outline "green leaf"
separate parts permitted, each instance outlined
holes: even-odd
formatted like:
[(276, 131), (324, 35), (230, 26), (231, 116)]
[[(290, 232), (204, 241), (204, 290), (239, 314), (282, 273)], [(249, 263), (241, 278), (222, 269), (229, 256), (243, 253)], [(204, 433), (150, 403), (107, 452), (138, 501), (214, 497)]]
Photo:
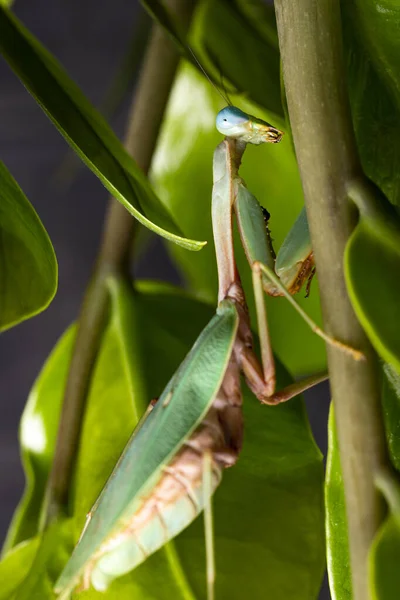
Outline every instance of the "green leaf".
[(55, 595), (53, 591), (53, 584), (54, 574), (59, 572), (68, 555), (71, 548), (71, 540), (70, 521), (65, 518), (51, 524), (47, 530), (39, 536), (39, 543), (28, 573), (26, 577), (18, 588), (12, 600), (55, 600)]
[(376, 483), (386, 500), (389, 510), (389, 514), (375, 537), (369, 553), (370, 582), (373, 600), (391, 600), (397, 597), (400, 584), (400, 576), (398, 568), (398, 558), (400, 551), (400, 481), (397, 475), (391, 470), (387, 469), (385, 470), (381, 469), (377, 474), (376, 479)]
[(24, 494), (15, 512), (4, 547), (3, 552), (7, 551), (23, 541), (33, 537), (38, 533), (39, 519), (46, 484), (54, 453), (59, 417), (64, 391), (69, 363), (75, 336), (75, 327), (70, 327), (61, 338), (45, 363), (29, 395), (20, 423), (20, 441), (22, 460), (25, 473), (26, 482)]
[[(318, 597), (325, 564), (324, 555), (323, 494), (322, 485), (323, 479), (322, 458), (311, 436), (302, 400), (298, 398), (289, 404), (271, 408), (260, 405), (246, 388), (244, 394), (245, 444), (237, 464), (225, 472), (221, 485), (215, 495), (214, 508), (215, 548), (217, 574), (216, 585), (216, 598), (240, 598), (286, 600), (310, 600)], [(201, 517), (177, 539), (176, 546), (196, 597), (204, 597), (204, 527)], [(279, 388), (291, 380), (282, 368), (278, 368)]]
[(2, 256), (0, 271), (0, 332), (42, 311), (49, 305), (57, 289), (57, 262), (51, 242), (38, 216), (26, 197), (2, 162), (0, 162), (0, 233), (2, 245)]
[(373, 63), (376, 70), (384, 80), (387, 87), (393, 92), (399, 107), (400, 107), (400, 68), (398, 59), (400, 48), (399, 28), (400, 24), (400, 6), (397, 0), (354, 0), (350, 3), (360, 38)]
[(359, 319), (375, 348), (385, 361), (393, 364), (400, 372), (400, 338), (398, 325), (400, 321), (400, 282), (399, 278), (400, 266), (400, 232), (390, 230), (392, 226), (381, 226), (379, 220), (361, 215), (360, 220), (352, 234), (346, 246), (344, 265), (345, 279), (351, 302)]
[(7, 556), (0, 562), (0, 579), (1, 583), (0, 592), (0, 600), (10, 600), (13, 594), (21, 583), (27, 576), (37, 552), (40, 540), (36, 538), (31, 540), (21, 543), (5, 555)]
[[(218, 577), (218, 594), (222, 597), (241, 598), (245, 594), (255, 600), (271, 596), (277, 600), (310, 600), (317, 597), (324, 564), (323, 551), (322, 461), (311, 435), (302, 402), (298, 399), (276, 408), (263, 407), (246, 391), (245, 398), (246, 437), (244, 449), (237, 465), (226, 473), (215, 498), (215, 519)], [(139, 412), (148, 400), (158, 397), (197, 336), (213, 314), (213, 309), (168, 286), (154, 283), (139, 283), (135, 294), (126, 284), (111, 281), (112, 311), (94, 372), (86, 409), (72, 495), (73, 522), (67, 526), (76, 542), (88, 511), (102, 488), (135, 424)], [(204, 597), (205, 582), (202, 523), (201, 518), (172, 544), (157, 553), (132, 573), (114, 581), (106, 595), (91, 590), (73, 595), (78, 598), (157, 600), (174, 598), (188, 600)], [(58, 414), (64, 381), (62, 372), (58, 383), (56, 376), (61, 364), (69, 364), (70, 346), (66, 337), (48, 362), (48, 372), (53, 382), (53, 404), (41, 412), (52, 421)], [(51, 581), (55, 581), (57, 568), (50, 563), (48, 570)], [(51, 386), (41, 378), (41, 389), (47, 389), (49, 399)], [(41, 411), (43, 392), (38, 394), (37, 412)], [(280, 369), (279, 382), (287, 381), (287, 376)], [(62, 545), (64, 557), (69, 538)]]
[(399, 515), (395, 516), (391, 514), (384, 523), (376, 536), (372, 545), (369, 558), (370, 570), (370, 580), (372, 596), (373, 600), (397, 600), (400, 587), (400, 575), (398, 565), (398, 559), (400, 551), (400, 528)]
[[(216, 494), (214, 503), (217, 565), (217, 597), (241, 598), (245, 595), (255, 600), (267, 597), (303, 600), (317, 598), (324, 565), (324, 553), (322, 481), (323, 477), (321, 456), (311, 436), (302, 401), (298, 399), (280, 407), (262, 407), (247, 390), (244, 399), (246, 437), (244, 448), (237, 465), (224, 473), (222, 484)], [(214, 314), (212, 310), (190, 298), (166, 291), (162, 294), (157, 283), (139, 287), (145, 293), (138, 296), (138, 305), (141, 339), (140, 345), (143, 358), (143, 375), (148, 384), (149, 398), (158, 397), (169, 378), (185, 355), (200, 330)], [(205, 569), (202, 517), (174, 541), (182, 567), (196, 598), (205, 597)], [(279, 370), (279, 383), (288, 382), (287, 374)], [(134, 572), (132, 578), (138, 577), (146, 567), (146, 563)], [(147, 563), (150, 568), (157, 554)], [(297, 527), (300, 519), (305, 527)]]
[[(329, 419), (329, 445), (325, 491), (326, 507), (326, 531), (329, 580), (332, 600), (352, 600), (352, 593), (345, 500), (339, 452), (334, 416), (332, 404)], [(398, 578), (398, 556), (400, 552), (398, 528), (399, 524), (398, 517), (389, 516), (378, 533), (372, 545), (370, 552), (370, 575), (374, 600), (389, 600), (398, 596), (399, 583)], [(400, 473), (400, 376), (391, 365), (383, 364), (382, 393), (382, 402), (387, 442), (391, 461), (396, 470)], [(390, 596), (390, 590), (395, 590), (396, 596)]]
[[(397, 48), (390, 49), (394, 43), (399, 45), (398, 28), (399, 9), (397, 0), (383, 0), (383, 2), (353, 0), (342, 2), (342, 13), (345, 44), (348, 66), (348, 85), (354, 128), (356, 135), (358, 148), (363, 168), (367, 176), (377, 184), (391, 202), (400, 207), (400, 153), (398, 149), (400, 134), (400, 107), (399, 96), (395, 89), (398, 85), (400, 73)], [(392, 65), (389, 73), (382, 56), (390, 53)], [(397, 83), (392, 82), (395, 76)]]
[(244, 93), (250, 99), (266, 109), (283, 117), (280, 86), (280, 61), (274, 9), (259, 0), (248, 2), (248, 0), (207, 0), (200, 5), (195, 24), (195, 37), (197, 44), (217, 73), (223, 74), (235, 87), (239, 93)]
[[(389, 514), (377, 534), (370, 549), (369, 561), (371, 590), (374, 600), (391, 600), (397, 598), (400, 587), (400, 579), (398, 567), (398, 559), (400, 552), (400, 485), (399, 480), (395, 473), (388, 470), (379, 474), (377, 481), (378, 485), (386, 500), (389, 508)], [(383, 364), (383, 392), (382, 396), (386, 433), (391, 462), (399, 474), (400, 470), (400, 376), (391, 365)]]
[(343, 483), (333, 406), (331, 402), (328, 429), (328, 451), (325, 487), (326, 529), (327, 559), (329, 581), (332, 600), (352, 600), (352, 589), (346, 513)]
[(168, 212), (154, 193), (144, 174), (124, 149), (122, 145), (102, 117), (87, 100), (78, 87), (68, 76), (54, 58), (7, 9), (0, 8), (0, 51), (18, 76), (63, 136), (89, 168), (96, 174), (105, 186), (139, 222), (163, 237), (190, 250), (200, 250), (205, 243), (183, 238), (175, 225)]
[(387, 440), (391, 461), (396, 470), (400, 473), (400, 374), (389, 364), (383, 363), (383, 381), (382, 396), (383, 410)]
[[(160, 0), (142, 0), (142, 3), (151, 16), (159, 23), (170, 36), (184, 57), (201, 72), (205, 71), (212, 84), (226, 93), (244, 93), (256, 102), (277, 114), (283, 115), (280, 94), (279, 69), (279, 53), (274, 10), (272, 6), (267, 6), (259, 0), (246, 1), (242, 0), (206, 0), (200, 3), (194, 19), (194, 31), (190, 41), (194, 43), (196, 58), (195, 59), (173, 16)], [(223, 77), (235, 86), (227, 89)], [(201, 57), (202, 67), (196, 61)], [(210, 70), (206, 65), (212, 66)]]
[[(215, 302), (218, 286), (211, 222), (212, 164), (213, 153), (222, 136), (215, 130), (215, 116), (222, 106), (219, 96), (190, 66), (186, 65), (180, 71), (170, 101), (160, 140), (153, 163), (153, 180), (160, 194), (187, 235), (211, 240), (203, 252), (189, 255), (176, 248), (171, 248), (175, 260), (181, 268), (193, 291), (202, 298)], [(241, 172), (249, 189), (271, 213), (270, 227), (277, 250), (303, 207), (302, 189), (295, 158), (288, 135), (280, 144), (248, 147), (244, 156)], [(310, 330), (283, 298), (266, 299), (274, 349), (291, 371), (300, 374), (307, 374), (324, 369), (326, 364), (324, 344)], [(241, 276), (252, 317), (255, 317), (252, 288), (251, 273), (237, 235), (236, 252)], [(304, 294), (298, 294), (299, 303), (315, 320), (321, 321), (317, 283), (313, 281), (310, 298), (304, 299)], [(247, 112), (265, 119), (280, 128), (285, 129), (280, 120), (264, 112), (257, 106), (238, 97), (231, 100)]]

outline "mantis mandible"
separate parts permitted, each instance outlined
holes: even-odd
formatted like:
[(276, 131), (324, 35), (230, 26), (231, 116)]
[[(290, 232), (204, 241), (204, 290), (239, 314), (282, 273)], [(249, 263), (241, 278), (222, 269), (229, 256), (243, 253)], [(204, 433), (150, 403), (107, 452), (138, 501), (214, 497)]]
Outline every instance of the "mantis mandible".
[[(238, 174), (241, 159), (247, 143), (280, 142), (283, 133), (267, 123), (229, 105), (218, 113), (216, 128), (226, 136), (214, 153), (213, 176), (212, 218), (219, 280), (219, 302), (216, 314), (206, 327), (154, 406), (139, 423), (107, 483), (89, 515), (80, 539), (55, 588), (60, 600), (68, 598), (75, 587), (105, 590), (114, 579), (132, 570), (191, 523), (203, 509), (209, 507), (210, 498), (221, 480), (222, 471), (236, 462), (242, 446), (243, 426), (240, 374), (244, 373), (248, 385), (261, 403), (274, 404), (286, 401), (324, 379), (326, 375), (311, 377), (275, 392), (275, 367), (269, 338), (263, 293), (286, 296), (318, 335), (359, 360), (363, 354), (324, 334), (291, 297), (312, 274), (313, 262), (305, 212), (300, 215), (276, 259), (273, 250), (263, 211)], [(261, 350), (261, 363), (252, 348), (252, 337), (246, 301), (234, 258), (232, 224), (233, 213), (236, 214), (241, 239), (252, 270)], [(212, 555), (207, 563), (208, 599), (213, 599), (214, 565)], [(207, 510), (208, 531), (211, 531), (211, 516)]]

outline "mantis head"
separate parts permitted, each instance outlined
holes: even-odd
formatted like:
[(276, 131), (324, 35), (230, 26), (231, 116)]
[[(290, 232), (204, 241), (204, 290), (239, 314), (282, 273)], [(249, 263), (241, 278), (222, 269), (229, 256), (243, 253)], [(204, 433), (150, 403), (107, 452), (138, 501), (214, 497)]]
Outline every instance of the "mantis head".
[(217, 130), (225, 136), (237, 139), (246, 143), (259, 144), (267, 142), (274, 143), (280, 142), (283, 135), (281, 131), (264, 121), (248, 114), (233, 106), (227, 106), (220, 111), (216, 118), (216, 124)]

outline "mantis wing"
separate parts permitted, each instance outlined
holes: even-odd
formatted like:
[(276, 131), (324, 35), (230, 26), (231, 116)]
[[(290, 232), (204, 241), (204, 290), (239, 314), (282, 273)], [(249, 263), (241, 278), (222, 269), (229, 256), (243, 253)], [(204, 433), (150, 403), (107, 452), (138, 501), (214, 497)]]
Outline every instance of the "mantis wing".
[(134, 432), (97, 502), (81, 538), (72, 555), (56, 584), (55, 589), (57, 593), (67, 593), (75, 587), (85, 567), (102, 544), (123, 526), (124, 521), (135, 512), (140, 505), (144, 495), (148, 494), (161, 476), (163, 467), (174, 455), (204, 417), (211, 405), (221, 385), (232, 351), (238, 325), (238, 317), (234, 303), (224, 300), (219, 306), (216, 314), (202, 332), (186, 358), (168, 384), (154, 408), (138, 430)]

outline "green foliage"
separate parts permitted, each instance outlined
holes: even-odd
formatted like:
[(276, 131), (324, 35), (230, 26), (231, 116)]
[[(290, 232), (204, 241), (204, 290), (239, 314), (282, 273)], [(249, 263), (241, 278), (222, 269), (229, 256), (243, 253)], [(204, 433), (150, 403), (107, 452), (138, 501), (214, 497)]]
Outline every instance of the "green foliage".
[(229, 82), (233, 84), (239, 94), (243, 93), (255, 103), (277, 115), (283, 116), (279, 77), (279, 52), (274, 11), (273, 7), (259, 2), (255, 3), (244, 0), (206, 0), (200, 4), (195, 26), (194, 36), (206, 59), (212, 65), (217, 73), (221, 72)]
[[(398, 576), (398, 558), (400, 551), (400, 494), (398, 490), (397, 475), (400, 471), (400, 376), (391, 365), (384, 364), (382, 374), (382, 404), (385, 421), (386, 436), (391, 462), (397, 472), (388, 474), (390, 487), (384, 485), (380, 486), (390, 507), (390, 513), (377, 534), (371, 547), (369, 560), (372, 595), (374, 600), (391, 600), (397, 597), (400, 583)], [(350, 563), (349, 558), (347, 524), (343, 483), (333, 410), (331, 409), (329, 421), (329, 447), (326, 482), (325, 484), (328, 568), (331, 592), (333, 600), (352, 600)]]
[(346, 248), (345, 261), (345, 273), (348, 292), (357, 315), (375, 348), (385, 360), (394, 364), (400, 372), (400, 340), (398, 328), (394, 325), (400, 322), (400, 306), (399, 302), (400, 286), (398, 275), (400, 271), (400, 225), (397, 231), (392, 230), (392, 222), (387, 226), (380, 226), (378, 219), (373, 219), (362, 216), (350, 238)]
[(134, 217), (151, 230), (173, 242), (191, 250), (200, 250), (204, 243), (182, 238), (179, 234), (179, 230), (153, 191), (142, 171), (124, 149), (122, 145), (102, 117), (87, 100), (78, 87), (68, 76), (56, 60), (22, 24), (5, 9), (0, 8), (0, 51), (18, 76), (66, 140), (85, 163), (99, 178), (112, 195), (116, 197)]
[(331, 405), (328, 428), (329, 435), (328, 440), (329, 448), (327, 460), (325, 487), (326, 529), (327, 560), (330, 589), (332, 600), (352, 600), (352, 589), (346, 512), (344, 491), (336, 429), (334, 416), (333, 405)]
[[(240, 598), (246, 590), (255, 599), (270, 595), (277, 599), (308, 599), (317, 597), (323, 566), (322, 461), (310, 432), (301, 399), (277, 408), (262, 407), (247, 391), (245, 398), (246, 444), (238, 465), (224, 476), (224, 482), (215, 497), (216, 550), (218, 571), (217, 588), (222, 596)], [(112, 283), (112, 312), (92, 379), (75, 473), (71, 522), (61, 523), (56, 545), (58, 555), (34, 568), (41, 598), (52, 598), (46, 579), (55, 580), (60, 561), (66, 560), (66, 551), (79, 536), (87, 513), (102, 488), (129, 436), (146, 399), (158, 396), (199, 332), (214, 313), (210, 308), (171, 288), (156, 284), (139, 284), (137, 293)], [(132, 573), (113, 582), (106, 598), (181, 598), (187, 600), (204, 596), (204, 569), (203, 526), (200, 519), (172, 544), (152, 557)], [(30, 400), (29, 412), (42, 416), (44, 431), (59, 415), (65, 367), (68, 362), (73, 338), (73, 330), (69, 330), (59, 343), (36, 384), (35, 407)], [(7, 574), (7, 561), (14, 557), (13, 567), (22, 579), (26, 574), (26, 564), (35, 552), (29, 549), (39, 543), (35, 538), (11, 551), (0, 565), (0, 574)], [(76, 596), (84, 598), (105, 597), (92, 590)], [(287, 374), (279, 369), (279, 384), (287, 382)], [(49, 534), (45, 534), (42, 552), (46, 552)], [(49, 451), (49, 442), (43, 449), (45, 464)], [(42, 479), (37, 478), (39, 494), (43, 494)], [(36, 502), (36, 515), (38, 519), (41, 504)], [(295, 527), (300, 518), (305, 527)], [(26, 581), (18, 593), (28, 588)], [(35, 510), (30, 506), (31, 520)], [(25, 538), (20, 528), (19, 539)], [(27, 510), (23, 503), (20, 513)], [(53, 402), (49, 402), (51, 389)], [(286, 576), (290, 567), (291, 577)]]
[(371, 578), (371, 589), (373, 600), (397, 600), (400, 587), (400, 579), (398, 565), (398, 558), (400, 550), (400, 529), (399, 514), (395, 515), (391, 514), (386, 520), (377, 535), (371, 548), (370, 558)]
[(57, 288), (57, 262), (51, 242), (36, 212), (5, 166), (0, 161), (0, 234), (1, 242), (0, 295), (0, 332), (44, 310), (52, 300)]
[[(397, 55), (400, 43), (394, 32), (399, 28), (400, 12), (397, 3), (390, 0), (382, 4), (370, 0), (363, 2), (353, 0), (343, 4), (345, 40), (347, 48), (350, 98), (359, 152), (364, 171), (393, 204), (400, 206), (400, 155), (397, 150), (400, 131), (400, 70), (398, 66)], [(358, 317), (376, 349), (384, 359), (400, 367), (400, 352), (398, 331), (394, 325), (399, 322), (398, 294), (396, 288), (400, 266), (400, 223), (398, 212), (389, 209), (385, 195), (363, 188), (354, 199), (360, 211), (360, 221), (348, 243), (345, 260), (346, 281), (350, 297)]]
[[(158, 397), (215, 309), (166, 285), (138, 282), (133, 289), (126, 281), (107, 280), (112, 305), (90, 383), (70, 496), (69, 514), (40, 532), (46, 482), (52, 464), (63, 393), (74, 340), (74, 326), (66, 332), (47, 361), (32, 390), (21, 421), (20, 442), (27, 487), (11, 523), (0, 568), (0, 600), (54, 599), (53, 587), (81, 533), (88, 511), (92, 508), (149, 400)], [(400, 470), (400, 303), (400, 228), (398, 210), (400, 203), (400, 62), (400, 9), (397, 0), (341, 2), (349, 93), (354, 129), (363, 169), (377, 189), (362, 180), (349, 183), (349, 200), (355, 204), (357, 222), (346, 249), (344, 265), (347, 286), (354, 310), (376, 349), (384, 360), (382, 398), (388, 449), (395, 472), (378, 484), (390, 510), (371, 547), (369, 559), (371, 592), (373, 600), (395, 600), (400, 586), (397, 564), (400, 551), (400, 515), (397, 477)], [(151, 173), (161, 201), (114, 134), (51, 55), (37, 41), (6, 8), (0, 8), (0, 52), (70, 145), (113, 195), (145, 226), (177, 244), (169, 250), (197, 297), (216, 303), (217, 279), (210, 216), (213, 151), (221, 139), (214, 126), (216, 112), (222, 108), (221, 98), (199, 71), (175, 20), (158, 0), (142, 1), (173, 38), (190, 64), (181, 65), (167, 112)], [(259, 405), (246, 388), (244, 392), (245, 444), (238, 465), (225, 473), (214, 503), (217, 568), (216, 598), (272, 598), (276, 600), (311, 600), (317, 597), (324, 566), (321, 456), (313, 440), (301, 399), (274, 408)], [(214, 82), (225, 81), (233, 103), (287, 131), (281, 145), (247, 149), (242, 172), (249, 187), (271, 213), (270, 225), (277, 250), (302, 208), (303, 197), (279, 75), (279, 54), (273, 9), (261, 0), (203, 0), (199, 5), (190, 39)], [(4, 329), (44, 309), (56, 293), (57, 267), (52, 246), (39, 218), (4, 166), (0, 166), (0, 231), (3, 242), (2, 269), (0, 280), (0, 329)], [(105, 596), (93, 590), (75, 592), (72, 597), (85, 599), (192, 600), (205, 597), (205, 564), (203, 522), (199, 520), (133, 572), (114, 581)], [(344, 488), (332, 410), (329, 425), (329, 456), (325, 490), (328, 569), (333, 600), (352, 600)], [(274, 350), (297, 375), (325, 368), (323, 343), (303, 323), (283, 298), (266, 300)], [(236, 235), (238, 265), (254, 322), (250, 271)], [(299, 301), (317, 322), (321, 315), (315, 282), (310, 299)], [(291, 380), (278, 362), (278, 383), (281, 388)], [(202, 249), (204, 241), (210, 242), (200, 254), (185, 251)]]

